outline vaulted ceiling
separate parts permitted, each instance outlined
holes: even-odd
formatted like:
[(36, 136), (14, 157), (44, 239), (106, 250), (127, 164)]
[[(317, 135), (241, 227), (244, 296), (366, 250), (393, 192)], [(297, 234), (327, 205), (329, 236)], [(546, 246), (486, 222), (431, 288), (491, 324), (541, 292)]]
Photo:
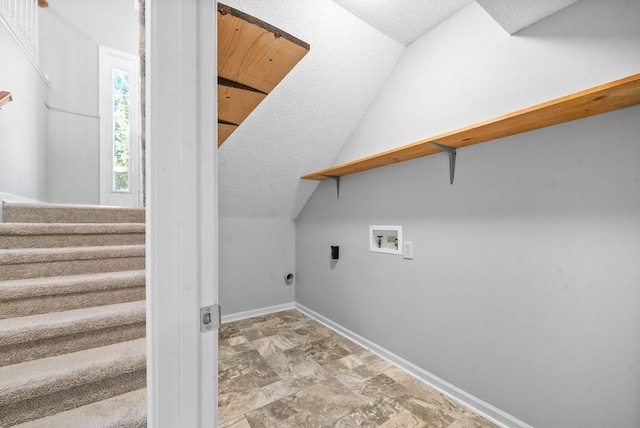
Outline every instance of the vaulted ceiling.
[[(472, 0), (269, 0), (257, 2), (252, 0), (225, 0), (226, 4), (274, 26), (309, 44), (310, 51), (252, 112), (219, 149), (219, 210), (221, 216), (232, 217), (295, 219), (319, 183), (299, 179), (302, 175), (329, 167), (393, 69), (406, 47), (469, 4)], [(479, 4), (511, 35), (577, 0), (478, 0)], [(400, 140), (398, 146), (408, 143)]]

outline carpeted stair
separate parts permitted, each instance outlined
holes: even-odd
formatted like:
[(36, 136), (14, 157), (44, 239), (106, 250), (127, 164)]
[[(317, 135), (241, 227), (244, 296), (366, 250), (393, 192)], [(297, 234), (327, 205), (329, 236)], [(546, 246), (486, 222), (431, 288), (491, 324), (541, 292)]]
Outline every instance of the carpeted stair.
[(0, 229), (0, 427), (146, 427), (146, 390), (144, 209), (113, 207), (16, 204), (3, 202)]

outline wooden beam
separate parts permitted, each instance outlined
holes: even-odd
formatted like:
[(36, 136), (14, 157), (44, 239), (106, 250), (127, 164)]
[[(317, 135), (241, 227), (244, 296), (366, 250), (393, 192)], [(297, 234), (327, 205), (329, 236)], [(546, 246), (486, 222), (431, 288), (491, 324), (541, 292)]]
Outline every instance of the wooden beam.
[(540, 104), (470, 126), (422, 140), (397, 148), (303, 176), (303, 179), (323, 181), (329, 176), (342, 176), (431, 155), (442, 151), (429, 143), (434, 142), (457, 149), (537, 129), (612, 111), (640, 104), (640, 73), (625, 78)]

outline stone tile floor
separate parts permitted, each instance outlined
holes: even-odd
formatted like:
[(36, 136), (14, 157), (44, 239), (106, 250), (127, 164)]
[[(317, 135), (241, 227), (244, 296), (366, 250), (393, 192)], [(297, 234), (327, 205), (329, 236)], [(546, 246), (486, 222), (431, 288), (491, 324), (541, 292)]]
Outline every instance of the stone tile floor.
[(416, 428), (487, 428), (496, 426), (424, 384), (405, 372), (296, 310), (291, 310), (224, 324), (219, 331), (219, 416), (221, 428), (300, 428), (345, 427)]

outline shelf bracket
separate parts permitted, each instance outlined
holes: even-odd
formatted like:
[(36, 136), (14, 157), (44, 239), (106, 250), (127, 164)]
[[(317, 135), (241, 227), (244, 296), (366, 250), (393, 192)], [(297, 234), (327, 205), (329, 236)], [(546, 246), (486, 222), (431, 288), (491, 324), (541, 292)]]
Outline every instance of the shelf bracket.
[(450, 175), (450, 183), (453, 184), (454, 180), (455, 169), (456, 157), (457, 153), (455, 148), (439, 144), (435, 142), (431, 141), (429, 143), (442, 150), (448, 153), (449, 157)]
[(326, 175), (322, 175), (325, 177), (335, 180), (336, 184), (337, 197), (339, 200), (340, 186), (340, 181), (341, 177), (340, 176)]

